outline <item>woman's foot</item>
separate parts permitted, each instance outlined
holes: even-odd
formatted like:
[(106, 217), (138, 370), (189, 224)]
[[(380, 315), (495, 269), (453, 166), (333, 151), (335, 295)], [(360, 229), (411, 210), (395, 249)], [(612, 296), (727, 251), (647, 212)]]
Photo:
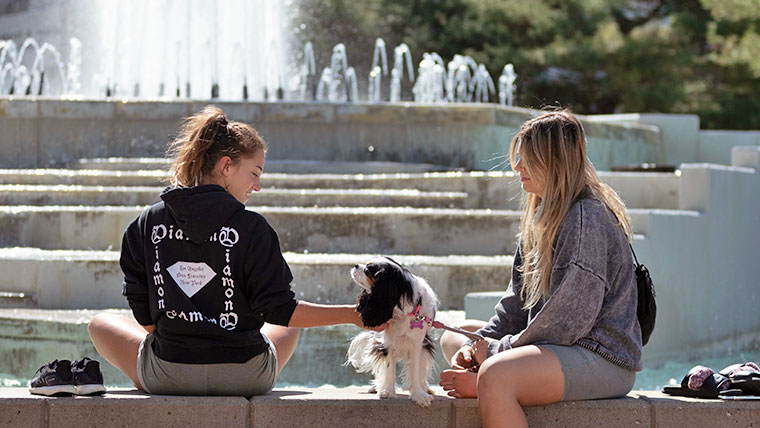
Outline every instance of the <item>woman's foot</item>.
[(440, 376), (440, 384), (450, 397), (451, 396), (457, 398), (473, 398), (477, 397), (477, 373), (467, 370), (448, 369), (442, 372)]

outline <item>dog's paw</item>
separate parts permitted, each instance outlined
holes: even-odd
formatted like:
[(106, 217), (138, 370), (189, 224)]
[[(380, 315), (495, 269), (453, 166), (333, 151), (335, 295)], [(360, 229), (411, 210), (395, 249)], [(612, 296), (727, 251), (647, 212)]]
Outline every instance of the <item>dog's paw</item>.
[(413, 401), (418, 405), (422, 407), (428, 407), (432, 403), (433, 399), (433, 395), (429, 393), (421, 392), (417, 392), (415, 393), (411, 393), (410, 397), (412, 401)]
[(367, 392), (370, 394), (376, 394), (377, 392), (377, 387), (374, 385), (372, 385), (368, 390)]
[(378, 391), (378, 394), (379, 398), (383, 399), (392, 398), (396, 397), (396, 393), (395, 391), (381, 390), (382, 391)]

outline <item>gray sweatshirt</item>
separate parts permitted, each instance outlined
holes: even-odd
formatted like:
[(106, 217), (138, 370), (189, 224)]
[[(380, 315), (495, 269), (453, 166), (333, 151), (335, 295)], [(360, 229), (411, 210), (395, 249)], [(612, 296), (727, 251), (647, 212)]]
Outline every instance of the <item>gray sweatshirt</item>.
[(515, 254), (511, 282), (505, 295), (495, 307), (496, 313), (479, 332), (484, 336), (500, 340), (489, 346), (489, 355), (519, 346), (548, 344), (563, 345), (578, 345), (597, 353), (605, 359), (628, 370), (638, 371), (642, 369), (641, 355), (642, 351), (640, 327), (636, 316), (637, 292), (633, 260), (626, 236), (612, 213), (598, 199), (586, 198), (574, 203), (562, 223), (556, 239), (550, 283), (550, 295), (528, 311), (522, 309), (523, 303), (520, 294), (523, 279), (515, 267), (523, 265), (521, 244)]

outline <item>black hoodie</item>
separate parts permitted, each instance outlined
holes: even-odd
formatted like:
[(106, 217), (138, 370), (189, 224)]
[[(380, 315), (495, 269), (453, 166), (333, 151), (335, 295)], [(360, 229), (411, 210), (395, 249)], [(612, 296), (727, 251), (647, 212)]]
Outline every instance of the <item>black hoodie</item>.
[(292, 274), (281, 253), (277, 234), (260, 214), (246, 210), (244, 205), (218, 185), (203, 185), (189, 188), (166, 188), (161, 195), (162, 201), (148, 208), (129, 225), (123, 236), (120, 262), (124, 275), (123, 292), (137, 321), (142, 325), (156, 325), (153, 351), (158, 357), (167, 361), (183, 363), (235, 363), (244, 362), (264, 351), (268, 345), (259, 331), (264, 322), (287, 326), (297, 303), (290, 285)]

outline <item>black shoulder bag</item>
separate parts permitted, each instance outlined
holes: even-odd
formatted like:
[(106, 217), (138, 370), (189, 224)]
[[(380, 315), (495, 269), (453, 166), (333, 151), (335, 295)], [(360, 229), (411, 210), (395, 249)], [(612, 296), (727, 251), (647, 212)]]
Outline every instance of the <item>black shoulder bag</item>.
[(642, 346), (647, 344), (650, 337), (655, 326), (656, 313), (657, 309), (655, 300), (656, 294), (648, 269), (644, 265), (639, 264), (632, 246), (629, 243), (635, 262), (635, 271), (637, 283), (638, 296), (637, 309), (637, 317), (640, 325), (642, 338)]

